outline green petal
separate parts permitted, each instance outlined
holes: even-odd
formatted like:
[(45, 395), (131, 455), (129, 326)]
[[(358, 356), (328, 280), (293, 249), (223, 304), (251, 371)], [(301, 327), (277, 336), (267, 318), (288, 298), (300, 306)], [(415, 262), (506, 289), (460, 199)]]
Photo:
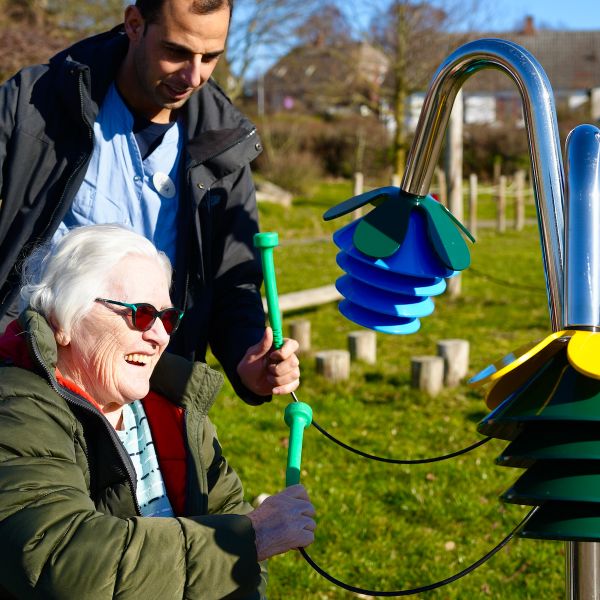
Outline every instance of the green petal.
[(390, 198), (397, 198), (400, 191), (397, 187), (390, 186), (375, 189), (365, 193), (355, 196), (340, 203), (329, 209), (324, 213), (323, 218), (326, 221), (334, 219), (349, 213), (369, 203), (372, 203)]
[[(470, 265), (470, 253), (465, 241), (455, 223), (460, 224), (446, 208), (432, 198), (426, 197), (418, 204), (426, 213), (428, 224), (428, 236), (440, 260), (449, 268), (456, 271), (462, 271)], [(464, 230), (461, 224), (460, 230)]]
[(375, 208), (362, 218), (358, 224), (353, 235), (353, 242), (356, 248), (363, 253), (374, 258), (384, 258), (392, 255), (398, 250), (406, 235), (411, 211), (415, 204), (413, 199), (405, 195), (399, 198), (390, 199)]

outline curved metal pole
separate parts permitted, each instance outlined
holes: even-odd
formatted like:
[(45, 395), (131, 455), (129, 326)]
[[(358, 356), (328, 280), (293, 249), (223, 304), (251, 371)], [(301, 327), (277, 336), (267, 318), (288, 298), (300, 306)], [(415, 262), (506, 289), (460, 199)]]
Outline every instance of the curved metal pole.
[(403, 191), (419, 196), (426, 196), (439, 156), (445, 131), (457, 92), (471, 75), (484, 68), (496, 68), (506, 73), (516, 84), (521, 94), (532, 165), (533, 179), (552, 327), (555, 332), (563, 328), (563, 234), (564, 174), (552, 88), (543, 69), (534, 57), (516, 43), (499, 39), (482, 39), (462, 45), (441, 64), (433, 78), (426, 96), (412, 146), (407, 159), (407, 165), (401, 186)]

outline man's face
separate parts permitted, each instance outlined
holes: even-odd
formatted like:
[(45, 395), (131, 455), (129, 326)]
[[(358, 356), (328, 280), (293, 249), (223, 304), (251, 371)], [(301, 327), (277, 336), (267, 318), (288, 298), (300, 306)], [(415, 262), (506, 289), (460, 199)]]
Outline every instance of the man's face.
[(225, 49), (230, 17), (229, 7), (225, 4), (219, 11), (200, 16), (191, 11), (192, 0), (169, 0), (164, 3), (161, 14), (156, 23), (146, 24), (135, 7), (128, 7), (125, 16), (125, 27), (130, 40), (129, 52), (118, 81), (120, 91), (133, 108), (148, 118), (159, 121), (168, 120), (171, 111), (179, 108), (208, 81)]

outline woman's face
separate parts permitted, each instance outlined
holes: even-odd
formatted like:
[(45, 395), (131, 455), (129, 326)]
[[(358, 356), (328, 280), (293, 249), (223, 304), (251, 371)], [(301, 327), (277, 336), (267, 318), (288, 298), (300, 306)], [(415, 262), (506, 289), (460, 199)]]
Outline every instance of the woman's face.
[[(88, 314), (76, 323), (69, 337), (57, 333), (57, 341), (59, 345), (58, 367), (62, 375), (72, 380), (91, 396), (107, 412), (120, 408), (125, 404), (142, 398), (148, 393), (150, 376), (159, 358), (165, 349), (170, 339), (158, 317), (149, 330), (142, 332), (133, 328), (129, 309), (111, 304), (96, 302)], [(121, 260), (110, 274), (108, 286), (102, 297), (112, 300), (129, 303), (149, 303), (159, 310), (171, 306), (169, 294), (169, 284), (162, 268), (155, 258), (132, 255)]]

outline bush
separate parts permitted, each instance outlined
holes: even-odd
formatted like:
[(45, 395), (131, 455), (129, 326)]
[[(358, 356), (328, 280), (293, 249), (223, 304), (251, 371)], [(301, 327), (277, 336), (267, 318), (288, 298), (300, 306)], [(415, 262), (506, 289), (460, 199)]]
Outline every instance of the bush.
[(259, 122), (259, 131), (264, 143), (265, 151), (255, 163), (256, 170), (267, 178), (284, 187), (284, 180), (302, 188), (299, 192), (305, 194), (307, 182), (320, 176), (351, 178), (356, 171), (361, 171), (370, 178), (378, 178), (388, 165), (387, 157), (389, 141), (385, 127), (374, 118), (353, 116), (320, 117), (287, 113), (281, 113)]
[(297, 151), (288, 152), (282, 151), (270, 151), (267, 161), (261, 161), (260, 174), (268, 180), (296, 195), (311, 196), (322, 176), (322, 170), (318, 159), (309, 152)]

